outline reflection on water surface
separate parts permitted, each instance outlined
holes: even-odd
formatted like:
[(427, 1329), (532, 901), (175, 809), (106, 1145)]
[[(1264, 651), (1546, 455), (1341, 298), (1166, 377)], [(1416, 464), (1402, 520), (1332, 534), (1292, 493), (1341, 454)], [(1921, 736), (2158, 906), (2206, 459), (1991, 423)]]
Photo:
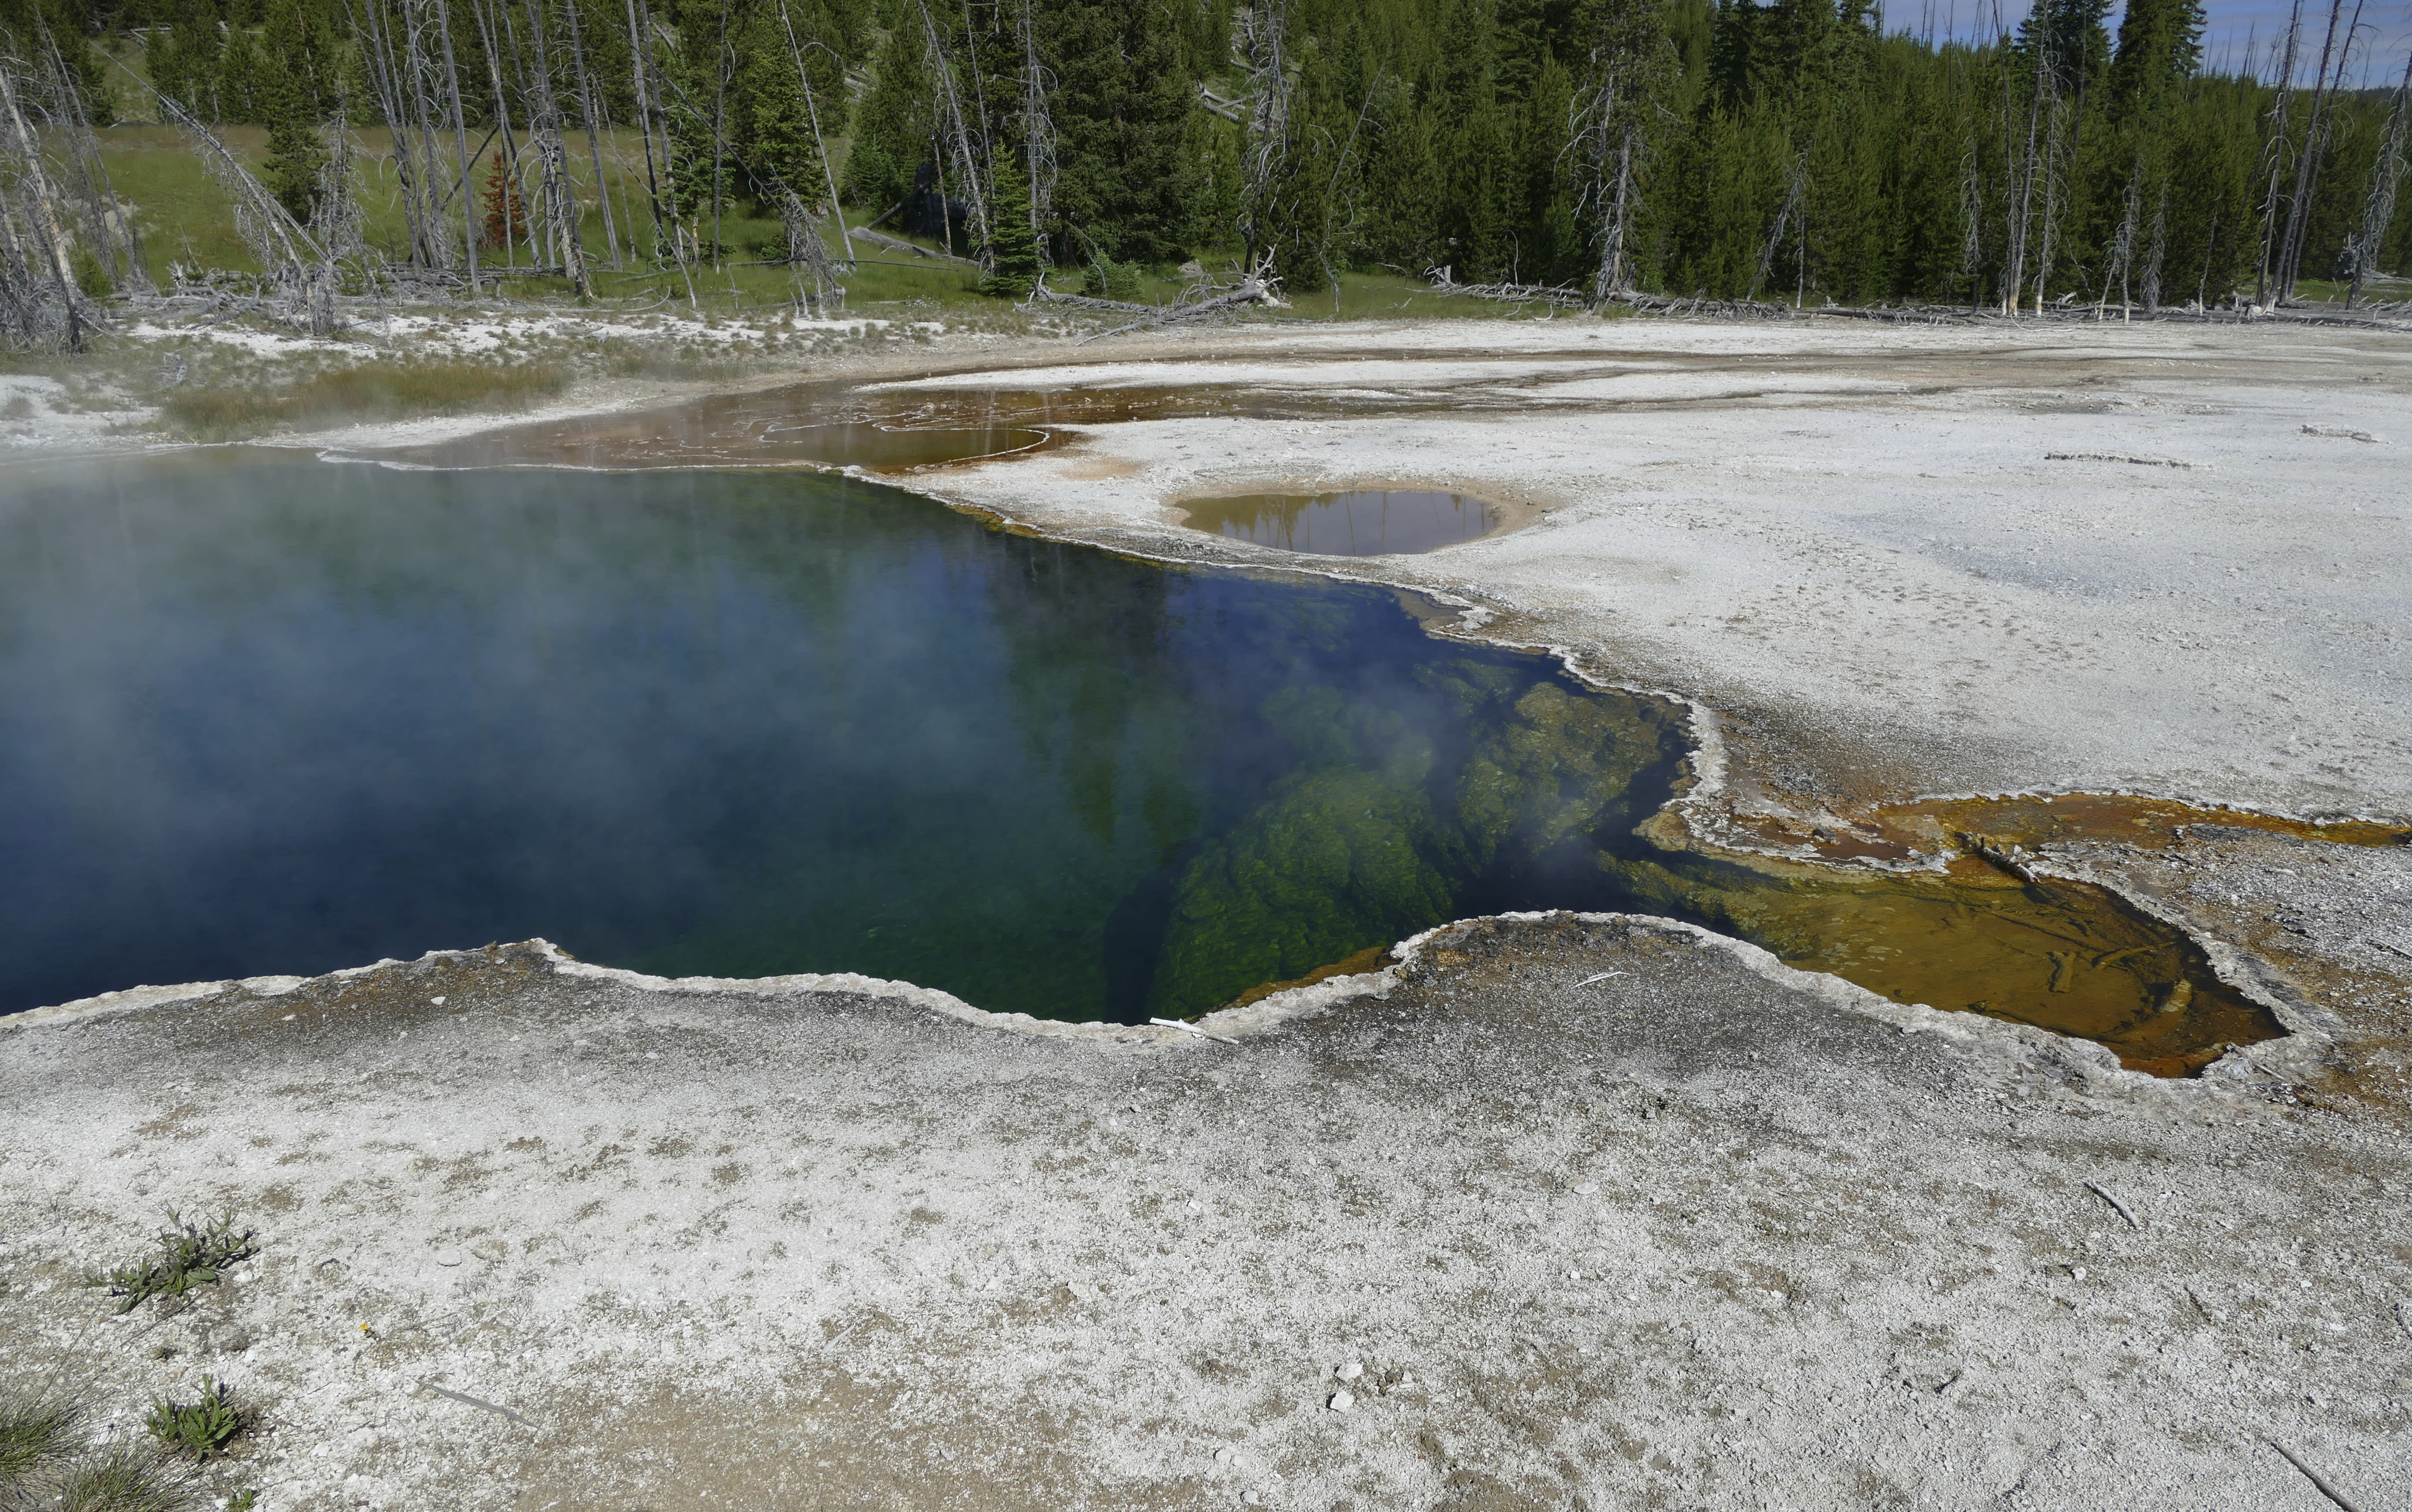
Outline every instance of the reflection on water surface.
[(1654, 848), (1631, 831), (1669, 796), (1684, 746), (1675, 710), (1655, 700), (1586, 691), (1542, 659), (1432, 639), (1384, 589), (1164, 567), (999, 532), (911, 494), (842, 477), (788, 472), (407, 472), (227, 452), (20, 473), (0, 515), (0, 1011), (144, 983), (319, 970), (540, 933), (585, 958), (673, 976), (856, 971), (943, 988), (984, 1007), (1070, 1019), (1186, 1015), (1462, 916), (1527, 908), (1641, 909), (1708, 922), (1887, 993), (2102, 1037), (2140, 1067), (2180, 1072), (2217, 1043), (2269, 1037), (2277, 1026), (2213, 978), (2191, 944), (2097, 890), (1991, 872), (1913, 878), (1728, 862)]
[(1252, 495), (1186, 501), (1182, 505), (1191, 527), (1280, 550), (1316, 554), (1360, 556), (1421, 552), (1482, 537), (1501, 524), (1501, 511), (1488, 502), (1451, 492), (1395, 490), (1358, 490), (1308, 495)]

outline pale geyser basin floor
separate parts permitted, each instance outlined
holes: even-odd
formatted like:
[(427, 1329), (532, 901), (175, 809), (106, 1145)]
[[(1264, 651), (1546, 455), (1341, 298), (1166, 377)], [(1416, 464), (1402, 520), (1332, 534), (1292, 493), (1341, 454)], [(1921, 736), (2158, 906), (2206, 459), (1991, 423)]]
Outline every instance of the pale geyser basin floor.
[[(2412, 434), (2412, 341), (2398, 333), (2283, 326), (2132, 325), (1952, 328), (1566, 321), (1203, 332), (1156, 340), (1140, 361), (1085, 347), (1087, 364), (1012, 371), (1015, 386), (1151, 390), (1253, 385), (1300, 404), (1328, 395), (1323, 415), (1213, 415), (1076, 426), (1056, 448), (921, 477), (915, 486), (1051, 533), (1170, 556), (1281, 565), (1297, 557), (1184, 529), (1178, 501), (1205, 494), (1415, 487), (1454, 490), (1544, 511), (1528, 528), (1417, 557), (1347, 563), (1349, 574), (1454, 594), (1489, 611), (1486, 636), (1567, 646), (1616, 681), (1680, 692), (1717, 712), (1734, 746), (1735, 801), (1748, 807), (1763, 788), (1843, 800), (1961, 791), (2134, 790), (2300, 814), (2412, 815), (2412, 539), (2405, 458)], [(890, 400), (973, 392), (999, 377), (974, 370), (875, 389)]]
[[(2329, 963), (2342, 1060), (2302, 1035), (2178, 1083), (2115, 1071), (2099, 1049), (1974, 1018), (1900, 1007), (1687, 927), (1621, 917), (1545, 916), (1441, 931), (1379, 996), (1333, 982), (1182, 1032), (993, 1024), (932, 995), (863, 982), (652, 985), (515, 947), (12, 1021), (0, 1029), (0, 1371), (92, 1384), (103, 1417), (130, 1427), (149, 1394), (216, 1374), (258, 1409), (262, 1431), (224, 1472), (276, 1507), (1378, 1507), (1963, 1505), (2317, 1508), (2325, 1505), (2272, 1439), (2371, 1505), (2412, 1477), (2401, 1330), (2412, 1152), (2403, 1096), (2403, 1006), (2412, 964), (2353, 944), (2412, 915), (2412, 856), (2346, 846), (2332, 884), (2301, 880), (2309, 841), (2231, 829), (2156, 850), (2127, 881), (2180, 913), (2289, 901), (2278, 966)], [(78, 1273), (131, 1253), (169, 1205), (232, 1211), (260, 1228), (261, 1252), (174, 1316), (116, 1318)]]

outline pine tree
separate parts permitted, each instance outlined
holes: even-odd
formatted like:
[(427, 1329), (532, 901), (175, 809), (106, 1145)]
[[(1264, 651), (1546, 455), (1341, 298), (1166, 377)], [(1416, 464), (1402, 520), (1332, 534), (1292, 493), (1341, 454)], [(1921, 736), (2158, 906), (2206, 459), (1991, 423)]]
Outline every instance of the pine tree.
[(980, 282), (979, 292), (992, 297), (1020, 300), (1028, 297), (1043, 272), (1038, 234), (1032, 225), (1027, 178), (1015, 155), (1009, 150), (1000, 155), (990, 209), (992, 224), (992, 272)]
[(2169, 90), (2191, 77), (2199, 65), (2204, 17), (2201, 0), (2128, 0), (2120, 26), (2116, 52), (2109, 71), (2112, 111), (2123, 120), (2167, 107)]
[(841, 189), (848, 203), (881, 212), (912, 193), (917, 169), (930, 157), (934, 127), (933, 95), (924, 63), (922, 43), (915, 32), (900, 24), (891, 26), (875, 60), (873, 86), (861, 101)]
[(1449, 176), (1453, 213), (1451, 228), (1457, 277), (1463, 282), (1488, 283), (1504, 281), (1519, 271), (1514, 229), (1520, 199), (1509, 138), (1499, 108), (1484, 99), (1458, 128)]
[(268, 158), (260, 181), (296, 221), (307, 225), (316, 211), (321, 192), (320, 176), (329, 159), (317, 128), (320, 112), (315, 86), (317, 60), (312, 54), (312, 39), (296, 0), (278, 0), (271, 12), (267, 34), (271, 45), (258, 51), (253, 68), (252, 104), (268, 129)]
[(821, 168), (796, 57), (774, 2), (757, 6), (740, 26), (727, 103), (732, 149), (742, 169), (743, 187), (757, 208), (774, 207), (783, 189), (808, 200), (818, 198)]
[(483, 214), (481, 229), (485, 244), (498, 248), (524, 240), (528, 229), (528, 219), (522, 190), (498, 150), (491, 158), (487, 178), (479, 200)]
[(1195, 109), (1196, 82), (1184, 66), (1182, 34), (1166, 6), (1133, 6), (1119, 0), (1058, 0), (1044, 10), (1043, 41), (1057, 82), (1047, 105), (1056, 136), (1058, 170), (1052, 207), (1058, 260), (1073, 264), (1099, 255), (1117, 260), (1155, 263), (1177, 259), (1196, 217), (1196, 205), (1206, 184), (1199, 165), (1187, 148), (1188, 121)]

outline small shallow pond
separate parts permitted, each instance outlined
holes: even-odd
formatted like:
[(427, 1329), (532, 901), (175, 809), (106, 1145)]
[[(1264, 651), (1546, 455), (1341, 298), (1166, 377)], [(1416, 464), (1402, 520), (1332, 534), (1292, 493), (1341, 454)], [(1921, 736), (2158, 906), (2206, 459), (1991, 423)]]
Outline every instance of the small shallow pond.
[(1995, 873), (1924, 880), (1758, 868), (1655, 850), (1631, 831), (1669, 796), (1684, 748), (1678, 710), (1654, 699), (1586, 691), (1545, 659), (1434, 639), (1390, 591), (1314, 580), (1166, 567), (997, 531), (909, 492), (813, 472), (417, 471), (231, 450), (19, 471), (0, 507), (0, 1012), (137, 985), (331, 968), (541, 933), (583, 958), (670, 976), (854, 971), (943, 988), (981, 1007), (1073, 1020), (1190, 1014), (1460, 917), (1520, 908), (1634, 908), (1703, 921), (1891, 994), (2102, 1037), (2137, 1065), (2181, 1071), (2219, 1042), (2268, 1037), (2277, 1026), (2211, 976), (2192, 944), (2091, 888), (2019, 886)]
[(1501, 527), (1505, 513), (1496, 506), (1475, 497), (1446, 491), (1358, 490), (1305, 495), (1251, 495), (1185, 501), (1181, 505), (1190, 527), (1280, 550), (1315, 554), (1362, 556), (1422, 552), (1479, 538)]

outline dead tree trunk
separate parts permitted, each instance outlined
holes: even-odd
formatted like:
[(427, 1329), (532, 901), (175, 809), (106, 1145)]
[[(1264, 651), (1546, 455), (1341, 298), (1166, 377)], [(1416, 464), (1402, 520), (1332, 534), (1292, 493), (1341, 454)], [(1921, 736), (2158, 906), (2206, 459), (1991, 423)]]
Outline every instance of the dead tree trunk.
[(581, 120), (589, 144), (596, 190), (613, 269), (621, 267), (621, 252), (600, 152), (596, 98), (584, 56), (577, 0), (565, 0), (564, 6), (574, 70), (578, 84)]
[(1248, 73), (1245, 135), (1239, 229), (1248, 257), (1253, 261), (1276, 239), (1278, 213), (1275, 202), (1288, 157), (1292, 87), (1287, 65), (1285, 0), (1256, 0), (1255, 4), (1235, 12), (1235, 51), (1245, 62)]
[(785, 0), (780, 0), (780, 16), (791, 51), (808, 111), (808, 119), (815, 137), (816, 148), (823, 168), (831, 214), (835, 218), (846, 259), (851, 263), (855, 255), (834, 179), (833, 170), (817, 118), (816, 101), (811, 85), (802, 50), (794, 31)]
[[(520, 151), (511, 125), (501, 68), (500, 31), (480, 0), (469, 0), (473, 20), (476, 24), (487, 56), (490, 88), (496, 130), (502, 142), (497, 169), (510, 184), (515, 186), (520, 175)], [(507, 269), (516, 271), (516, 243), (512, 234), (512, 198), (507, 191), (503, 198), (504, 211), (503, 239)]]
[(471, 174), (473, 160), (467, 145), (465, 123), (447, 0), (435, 0), (437, 27), (442, 42), (442, 56), (451, 120), (458, 154), (457, 189), (462, 208), (468, 288), (474, 298), (478, 279), (478, 234)]
[(2353, 21), (2346, 29), (2346, 47), (2339, 48), (2337, 32), (2343, 13), (2343, 0), (2332, 0), (2331, 11), (2316, 78), (2315, 92), (2303, 146), (2297, 158), (2295, 181), (2289, 196), (2287, 219), (2281, 247), (2276, 296), (2281, 302), (2291, 299), (2299, 274), (2303, 241), (2307, 233), (2311, 200), (2324, 152), (2324, 138), (2332, 91), (2331, 66), (2339, 87), (2353, 29), (2358, 26), (2361, 5), (2357, 3)]
[(929, 67), (940, 92), (940, 129), (946, 154), (954, 160), (958, 187), (971, 214), (968, 228), (984, 270), (994, 272), (984, 180), (980, 171), (981, 148), (974, 139), (971, 122), (966, 118), (952, 60), (925, 0), (915, 0), (923, 27)]
[(2255, 300), (2256, 309), (2267, 308), (2270, 302), (2270, 286), (2280, 243), (2278, 211), (2281, 181), (2289, 146), (2291, 95), (2297, 68), (2301, 30), (2302, 0), (2294, 0), (2284, 47), (2280, 84), (2269, 116), (2273, 125), (2266, 150), (2270, 158), (2270, 175), (2262, 210), (2263, 233)]
[(1036, 0), (1023, 0), (1018, 28), (1023, 53), (1022, 125), (1023, 167), (1029, 180), (1030, 227), (1039, 244), (1042, 268), (1048, 257), (1044, 229), (1052, 214), (1052, 198), (1056, 177), (1055, 139), (1048, 108), (1047, 72), (1040, 62), (1034, 39), (1033, 12)]
[(536, 109), (535, 139), (539, 156), (541, 205), (550, 226), (556, 257), (581, 299), (593, 299), (594, 289), (580, 235), (577, 207), (568, 178), (557, 104), (552, 86), (550, 55), (542, 0), (526, 0), (536, 60), (532, 83)]
[[(1787, 227), (1802, 206), (1806, 175), (1806, 153), (1798, 155), (1788, 183), (1787, 198), (1773, 224), (1758, 262), (1753, 284), (1744, 302), (1755, 303), (1772, 268)], [(1806, 260), (1805, 243), (1802, 249), (1802, 261)]]
[(9, 219), (22, 215), (24, 227), (9, 226), (12, 324), (22, 324), (26, 345), (49, 345), (55, 328), (57, 344), (69, 351), (81, 351), (96, 316), (77, 283), (59, 210), (57, 189), (48, 171), (41, 144), (24, 113), (13, 60), (0, 56), (0, 110), (5, 110), (10, 175), (18, 196)]
[(2412, 108), (2412, 57), (2407, 57), (2405, 73), (2395, 95), (2382, 149), (2374, 166), (2372, 182), (2365, 204), (2361, 226), (2349, 249), (2351, 264), (2347, 308), (2357, 302), (2366, 278), (2375, 271), (2381, 244), (2395, 214), (2399, 186), (2405, 171), (2407, 108)]

